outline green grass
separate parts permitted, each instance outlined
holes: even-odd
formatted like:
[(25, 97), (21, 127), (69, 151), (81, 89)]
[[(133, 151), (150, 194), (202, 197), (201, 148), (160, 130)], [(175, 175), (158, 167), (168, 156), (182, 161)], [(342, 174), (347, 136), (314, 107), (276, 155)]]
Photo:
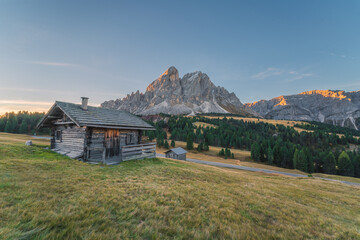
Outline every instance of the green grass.
[(58, 155), (38, 145), (29, 147), (9, 142), (5, 144), (0, 143), (0, 239), (183, 239), (350, 239), (360, 239), (360, 188), (313, 178), (297, 178), (225, 169), (165, 159), (153, 159), (125, 162), (116, 166), (90, 165)]

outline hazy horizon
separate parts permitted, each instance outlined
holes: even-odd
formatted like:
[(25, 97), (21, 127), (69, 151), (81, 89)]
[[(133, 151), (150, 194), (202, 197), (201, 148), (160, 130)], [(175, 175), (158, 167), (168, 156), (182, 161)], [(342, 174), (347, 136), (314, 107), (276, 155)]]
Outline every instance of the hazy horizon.
[(188, 72), (201, 71), (207, 74), (213, 83), (235, 93), (242, 103), (250, 102), (317, 89), (355, 91), (360, 90), (360, 46), (359, 17), (360, 1), (230, 1), (220, 4), (216, 1), (183, 1), (179, 2), (159, 1), (150, 2), (112, 1), (70, 1), (0, 1), (0, 83), (0, 113), (23, 110), (36, 111), (46, 111), (57, 100), (80, 103), (80, 96), (89, 96), (89, 105), (98, 105), (104, 101), (119, 98), (137, 90), (144, 92), (147, 86), (169, 67), (176, 66), (181, 77)]

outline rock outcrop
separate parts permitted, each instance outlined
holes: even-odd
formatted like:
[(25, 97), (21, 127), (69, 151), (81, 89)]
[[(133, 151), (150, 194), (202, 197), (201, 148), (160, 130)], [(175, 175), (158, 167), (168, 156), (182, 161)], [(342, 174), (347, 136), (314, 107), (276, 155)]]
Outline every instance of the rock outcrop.
[(352, 92), (348, 92), (337, 90), (313, 90), (294, 95), (277, 97), (270, 100), (262, 100), (257, 102), (244, 104), (246, 107), (256, 112), (261, 116), (265, 118), (272, 119), (300, 120), (317, 121), (352, 128), (359, 130), (360, 128), (360, 91)]
[(128, 95), (125, 98), (121, 99), (107, 101), (101, 104), (102, 107), (122, 110), (126, 110), (132, 113), (140, 115), (150, 115), (162, 113), (175, 115), (180, 114), (215, 113), (229, 113), (249, 115), (246, 111), (243, 105), (234, 93), (230, 93), (222, 87), (214, 85), (206, 74), (199, 71), (186, 74), (180, 79), (178, 71), (175, 67), (170, 67), (158, 78), (148, 86), (145, 93), (136, 92)]

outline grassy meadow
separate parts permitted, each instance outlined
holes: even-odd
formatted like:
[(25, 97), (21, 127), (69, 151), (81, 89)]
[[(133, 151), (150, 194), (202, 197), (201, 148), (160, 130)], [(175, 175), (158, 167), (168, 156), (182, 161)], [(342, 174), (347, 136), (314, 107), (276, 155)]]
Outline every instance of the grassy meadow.
[[(234, 153), (234, 159), (228, 158), (227, 160), (223, 157), (219, 157), (218, 153), (222, 149), (221, 147), (209, 146), (209, 151), (205, 151), (199, 152), (195, 150), (198, 144), (194, 142), (194, 150), (187, 150), (187, 158), (189, 158), (207, 161), (218, 162), (237, 165), (242, 166), (258, 168), (266, 169), (270, 170), (286, 172), (300, 174), (308, 175), (309, 174), (296, 169), (281, 168), (273, 165), (269, 165), (265, 163), (254, 162), (251, 158), (251, 152), (246, 150), (235, 149), (231, 149), (231, 152)], [(179, 141), (175, 141), (175, 147), (181, 147), (186, 149), (186, 142)], [(164, 152), (168, 150), (167, 148), (157, 146), (157, 153), (164, 154)], [(323, 174), (327, 176), (329, 175)], [(353, 179), (355, 178), (350, 178)]]
[(24, 146), (25, 136), (0, 134), (0, 239), (196, 239), (360, 239), (360, 188), (313, 178), (297, 178), (225, 169), (166, 159), (150, 159), (126, 162), (113, 166), (91, 165), (56, 154), (43, 148), (47, 145), (46, 140), (35, 140), (36, 145), (30, 147)]
[[(283, 125), (286, 127), (292, 127), (297, 131), (300, 132), (306, 131), (307, 132), (313, 132), (313, 130), (308, 130), (297, 127), (294, 127), (297, 124), (301, 124), (301, 123), (305, 124), (309, 124), (310, 123), (299, 121), (285, 120), (281, 120), (267, 119), (261, 118), (243, 117), (230, 116), (227, 118), (232, 118), (238, 120), (242, 120), (245, 122), (262, 122), (271, 124), (275, 125), (280, 124), (278, 125)], [(206, 116), (206, 115), (203, 117), (210, 118), (222, 118), (224, 117), (214, 116)], [(200, 125), (200, 123), (197, 124)]]

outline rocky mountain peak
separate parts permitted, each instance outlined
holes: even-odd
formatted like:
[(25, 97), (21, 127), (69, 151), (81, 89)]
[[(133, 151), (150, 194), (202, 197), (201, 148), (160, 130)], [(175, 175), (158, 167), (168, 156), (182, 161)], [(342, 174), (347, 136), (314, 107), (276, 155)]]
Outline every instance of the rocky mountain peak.
[(312, 90), (293, 95), (283, 96), (277, 97), (270, 100), (262, 100), (254, 103), (244, 104), (264, 118), (275, 119), (298, 120), (317, 121), (353, 128), (359, 131), (360, 127), (360, 91), (354, 92), (347, 92), (340, 90)]
[[(147, 87), (146, 91), (156, 91), (154, 90), (162, 86), (165, 87), (170, 84), (172, 83), (180, 80), (178, 70), (173, 66), (171, 66), (162, 74), (154, 81)], [(175, 84), (176, 86), (176, 83)]]
[(313, 90), (311, 91), (306, 91), (299, 94), (300, 95), (320, 95), (324, 97), (332, 98), (336, 98), (341, 100), (346, 99), (344, 100), (352, 101), (344, 95), (345, 93), (345, 91), (339, 90)]
[(102, 107), (125, 110), (129, 111), (136, 114), (147, 115), (162, 113), (171, 114), (217, 113), (242, 113), (249, 114), (234, 93), (229, 93), (225, 88), (215, 86), (207, 74), (197, 71), (185, 74), (181, 79), (179, 73), (175, 67), (171, 66), (147, 87), (145, 93), (136, 92), (121, 99), (107, 101), (101, 104)]

